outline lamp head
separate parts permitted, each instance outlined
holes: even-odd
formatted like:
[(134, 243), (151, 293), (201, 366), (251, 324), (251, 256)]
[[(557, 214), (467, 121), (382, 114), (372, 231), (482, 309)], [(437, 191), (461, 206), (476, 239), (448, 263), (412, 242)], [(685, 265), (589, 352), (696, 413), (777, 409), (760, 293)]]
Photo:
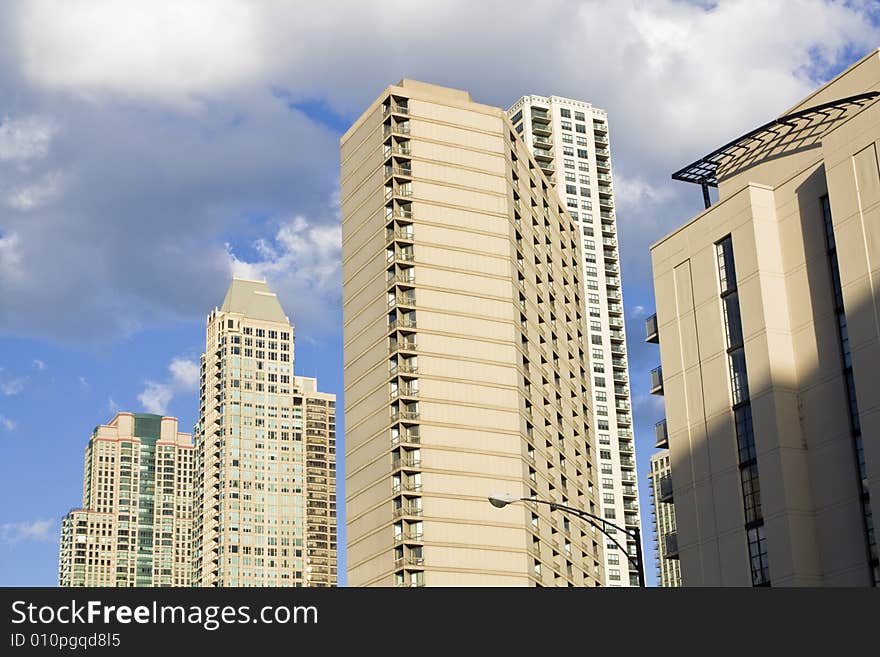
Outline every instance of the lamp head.
[(497, 493), (489, 496), (488, 500), (495, 508), (503, 508), (512, 503), (519, 501), (519, 499), (508, 493)]

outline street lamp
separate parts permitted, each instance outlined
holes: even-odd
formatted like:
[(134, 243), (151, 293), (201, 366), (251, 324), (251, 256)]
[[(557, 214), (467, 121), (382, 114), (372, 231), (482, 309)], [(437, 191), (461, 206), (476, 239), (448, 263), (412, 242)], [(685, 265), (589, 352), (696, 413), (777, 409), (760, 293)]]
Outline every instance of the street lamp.
[[(628, 560), (637, 568), (640, 587), (645, 587), (644, 567), (642, 552), (640, 531), (638, 527), (629, 530), (609, 522), (603, 518), (579, 509), (554, 502), (529, 498), (519, 498), (507, 493), (497, 493), (489, 496), (488, 500), (495, 508), (503, 508), (510, 504), (517, 502), (528, 502), (548, 505), (551, 510), (558, 510), (575, 515), (583, 519), (589, 524), (601, 532), (626, 554)], [(636, 545), (636, 556), (632, 557), (626, 549), (607, 531), (605, 527), (611, 527), (633, 538)]]

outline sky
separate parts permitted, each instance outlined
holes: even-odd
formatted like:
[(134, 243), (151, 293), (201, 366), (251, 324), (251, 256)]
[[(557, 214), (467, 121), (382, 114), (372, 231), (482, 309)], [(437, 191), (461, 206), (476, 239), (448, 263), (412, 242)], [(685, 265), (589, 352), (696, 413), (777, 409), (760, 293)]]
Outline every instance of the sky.
[(221, 302), (232, 274), (267, 279), (296, 327), (296, 373), (318, 377), (320, 389), (342, 396), (339, 171), (338, 138), (387, 85), (406, 77), (467, 90), (476, 101), (506, 108), (523, 94), (558, 95), (587, 101), (608, 111), (614, 175), (648, 579), (655, 582), (647, 475), (655, 422), (663, 416), (662, 398), (648, 395), (648, 372), (660, 362), (657, 347), (643, 343), (645, 317), (654, 310), (648, 245), (703, 209), (700, 188), (670, 180), (669, 173), (775, 116), (880, 44), (880, 10), (871, 2), (825, 2), (821, 0), (690, 2), (667, 0), (603, 2), (395, 1), (317, 3), (237, 0), (132, 2), (120, 0), (13, 0), (0, 4), (0, 505), (0, 585), (56, 585), (60, 518), (81, 503), (83, 451), (92, 429), (119, 410), (176, 415), (187, 432), (196, 421), (198, 367), (206, 315)]

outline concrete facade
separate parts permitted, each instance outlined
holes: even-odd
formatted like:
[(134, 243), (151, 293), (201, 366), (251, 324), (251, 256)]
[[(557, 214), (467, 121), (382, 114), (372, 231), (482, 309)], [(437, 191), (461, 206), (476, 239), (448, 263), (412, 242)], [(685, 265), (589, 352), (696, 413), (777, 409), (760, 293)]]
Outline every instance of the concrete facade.
[[(657, 319), (668, 433), (682, 581), (685, 586), (813, 585), (868, 586), (880, 581), (871, 503), (880, 499), (880, 301), (880, 178), (877, 155), (880, 132), (880, 105), (873, 100), (777, 124), (775, 137), (768, 134), (763, 143), (745, 143), (743, 154), (718, 169), (719, 202), (652, 246)], [(873, 52), (784, 114), (880, 89), (880, 54)], [(761, 547), (751, 537), (760, 533)]]
[(192, 514), (193, 446), (191, 434), (177, 432), (177, 418), (146, 414), (118, 413), (109, 423), (95, 428), (86, 447), (82, 507), (69, 512), (62, 521), (59, 573), (59, 584), (64, 587), (101, 586), (131, 587), (168, 586), (189, 586)]
[(232, 282), (221, 307), (209, 313), (206, 330), (206, 350), (201, 359), (200, 417), (195, 429), (196, 463), (193, 586), (336, 586), (337, 580), (336, 550), (335, 395), (318, 392), (315, 379), (294, 376), (294, 331), (274, 293), (263, 282), (235, 278)]
[(466, 92), (405, 80), (384, 90), (341, 139), (348, 575), (352, 586), (596, 586), (605, 582), (602, 535), (541, 505), (515, 504), (499, 511), (486, 498), (497, 492), (560, 501), (598, 514), (598, 479), (592, 435), (579, 228), (560, 204), (553, 188), (501, 109), (475, 103)]
[[(555, 96), (528, 95), (519, 99), (507, 112), (515, 128), (549, 180), (556, 188), (559, 200), (579, 226), (583, 258), (584, 303), (592, 382), (593, 434), (596, 438), (602, 491), (599, 498), (602, 517), (629, 530), (641, 529), (628, 371), (616, 216), (612, 183), (611, 156), (607, 113), (587, 102)], [(638, 586), (638, 571), (612, 541), (606, 541), (605, 553), (608, 586)], [(625, 546), (630, 555), (636, 556), (635, 538), (628, 537)]]

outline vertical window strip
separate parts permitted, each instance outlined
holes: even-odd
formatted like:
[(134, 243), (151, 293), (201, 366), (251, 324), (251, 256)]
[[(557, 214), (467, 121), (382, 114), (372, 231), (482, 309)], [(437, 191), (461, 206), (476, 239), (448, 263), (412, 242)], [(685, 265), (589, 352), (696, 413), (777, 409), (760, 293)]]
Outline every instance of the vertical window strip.
[(852, 440), (856, 461), (866, 547), (873, 586), (880, 586), (880, 565), (874, 531), (870, 499), (867, 483), (867, 474), (863, 446), (859, 413), (849, 345), (848, 326), (844, 307), (832, 217), (829, 197), (826, 195), (820, 198), (826, 243), (826, 250), (831, 278), (832, 291), (837, 322), (842, 366), (845, 381)]
[(731, 235), (716, 243), (716, 252), (721, 301), (728, 360), (728, 367), (741, 480), (741, 488), (752, 584), (756, 586), (770, 586), (770, 580), (766, 540), (764, 531), (759, 481), (743, 339), (743, 333)]

